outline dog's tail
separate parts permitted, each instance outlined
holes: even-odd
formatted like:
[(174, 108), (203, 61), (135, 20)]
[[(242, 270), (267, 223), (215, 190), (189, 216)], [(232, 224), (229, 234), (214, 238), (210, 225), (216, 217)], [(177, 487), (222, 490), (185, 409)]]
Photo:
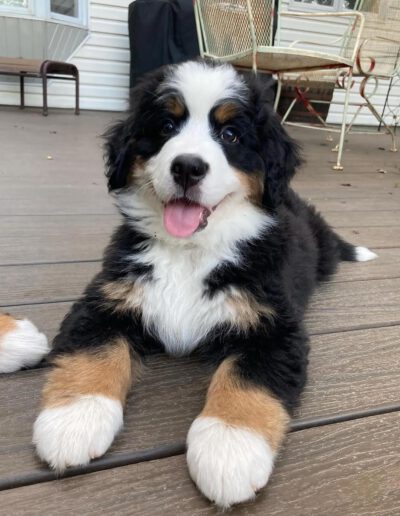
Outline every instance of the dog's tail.
[(377, 258), (378, 255), (366, 247), (360, 246), (355, 246), (339, 238), (339, 243), (340, 257), (342, 261), (351, 261), (360, 262), (369, 261)]

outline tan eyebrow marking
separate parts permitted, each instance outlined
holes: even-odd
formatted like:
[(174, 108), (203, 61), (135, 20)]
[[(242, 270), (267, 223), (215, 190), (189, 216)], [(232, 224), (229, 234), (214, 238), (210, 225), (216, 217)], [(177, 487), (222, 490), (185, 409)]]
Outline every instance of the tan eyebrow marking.
[(186, 108), (183, 102), (179, 97), (175, 96), (170, 96), (165, 99), (165, 106), (170, 113), (176, 117), (179, 118), (183, 117), (185, 113)]
[(229, 120), (235, 117), (238, 113), (239, 109), (238, 105), (233, 102), (226, 102), (216, 107), (214, 114), (216, 121), (222, 124), (226, 123)]

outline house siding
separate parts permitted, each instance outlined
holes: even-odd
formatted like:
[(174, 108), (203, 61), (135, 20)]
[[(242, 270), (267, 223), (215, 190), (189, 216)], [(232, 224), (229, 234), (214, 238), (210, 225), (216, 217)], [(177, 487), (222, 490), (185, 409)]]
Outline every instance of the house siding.
[[(80, 72), (80, 103), (82, 109), (121, 111), (126, 109), (129, 90), (129, 65), (130, 61), (128, 29), (127, 23), (128, 13), (128, 6), (131, 0), (94, 0), (89, 2), (89, 34), (87, 38), (68, 60), (76, 65)], [(66, 81), (49, 81), (48, 100), (50, 107), (69, 108), (74, 107), (74, 85)], [(0, 81), (0, 104), (19, 105), (19, 80)], [(26, 105), (35, 106), (42, 106), (42, 89), (39, 81), (34, 80), (26, 85), (25, 94)]]
[[(81, 109), (91, 109), (119, 111), (126, 109), (129, 89), (129, 64), (130, 60), (127, 18), (130, 0), (92, 0), (89, 4), (89, 36), (77, 50), (69, 60), (79, 67), (81, 79)], [(345, 21), (319, 20), (309, 21), (292, 18), (282, 18), (281, 29), (281, 45), (285, 46), (297, 39), (319, 41), (323, 38), (332, 39), (342, 34)], [(49, 86), (49, 106), (65, 108), (74, 106), (74, 88), (71, 83), (52, 81)], [(0, 104), (19, 104), (19, 85), (18, 81), (0, 83)], [(41, 85), (37, 83), (26, 85), (26, 105), (42, 106)], [(340, 124), (343, 106), (334, 103), (344, 99), (344, 92), (335, 90), (334, 101), (330, 108), (328, 122)], [(389, 81), (381, 80), (374, 102), (379, 112), (383, 109)], [(377, 125), (376, 119), (365, 109), (360, 115), (357, 123), (365, 125)], [(390, 104), (394, 106), (400, 104), (400, 81), (396, 82), (391, 92)], [(361, 79), (356, 79), (350, 99), (354, 104), (361, 101), (357, 90)], [(282, 0), (282, 9), (287, 10), (289, 6), (289, 0)], [(350, 117), (357, 107), (352, 105), (349, 109)], [(386, 117), (389, 122), (392, 118)]]

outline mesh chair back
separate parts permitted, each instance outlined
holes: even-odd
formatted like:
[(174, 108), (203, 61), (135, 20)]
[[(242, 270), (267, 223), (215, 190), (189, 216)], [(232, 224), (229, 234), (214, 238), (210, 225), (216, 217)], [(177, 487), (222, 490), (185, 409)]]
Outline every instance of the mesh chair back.
[(257, 46), (272, 46), (274, 11), (274, 0), (195, 0), (196, 19), (202, 40), (202, 53), (207, 56), (227, 60), (233, 57), (256, 51)]

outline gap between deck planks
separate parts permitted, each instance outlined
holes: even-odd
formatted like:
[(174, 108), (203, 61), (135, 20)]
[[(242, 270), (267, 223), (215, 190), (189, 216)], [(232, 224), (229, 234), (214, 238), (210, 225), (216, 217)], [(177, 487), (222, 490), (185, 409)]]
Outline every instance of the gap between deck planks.
[[(397, 351), (399, 339), (400, 326), (389, 328), (372, 329), (312, 337), (311, 342), (309, 380), (293, 422), (293, 430), (328, 424), (340, 420), (348, 420), (376, 413), (383, 413), (400, 409), (400, 401), (398, 395), (398, 372), (400, 368), (400, 357)], [(165, 356), (155, 356), (148, 359), (145, 373), (141, 382), (134, 387), (128, 401), (124, 429), (107, 455), (84, 469), (75, 468), (72, 473), (77, 474), (160, 456), (183, 451), (186, 433), (192, 420), (201, 410), (211, 371), (195, 357), (176, 359)], [(2, 430), (0, 437), (0, 489), (36, 482), (45, 481), (55, 477), (46, 467), (39, 464), (30, 443), (32, 425), (37, 412), (41, 388), (46, 371), (41, 369), (0, 376), (0, 426)]]
[[(278, 457), (276, 466), (268, 485), (258, 496), (254, 503), (246, 503), (231, 510), (229, 514), (236, 516), (252, 515), (319, 516), (324, 515), (335, 516), (372, 514), (382, 516), (392, 516), (400, 513), (400, 470), (398, 466), (398, 459), (400, 452), (400, 413), (396, 412), (298, 432), (289, 434), (286, 444)], [(109, 514), (151, 516), (177, 515), (181, 516), (216, 515), (221, 513), (200, 495), (189, 478), (184, 457), (179, 456), (126, 466), (67, 479), (14, 489), (2, 493), (2, 509), (13, 516), (28, 514), (32, 515)]]

